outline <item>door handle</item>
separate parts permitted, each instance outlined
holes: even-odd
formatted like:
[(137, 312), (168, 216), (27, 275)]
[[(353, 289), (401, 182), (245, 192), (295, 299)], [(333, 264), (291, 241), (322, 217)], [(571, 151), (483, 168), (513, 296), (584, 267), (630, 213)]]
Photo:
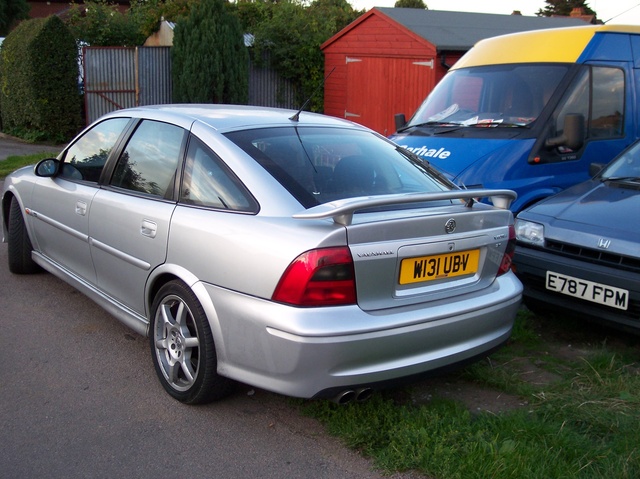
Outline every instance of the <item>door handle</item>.
[(76, 214), (80, 215), (81, 216), (85, 216), (86, 214), (87, 208), (87, 204), (85, 201), (79, 200), (76, 203), (75, 210)]
[(154, 239), (157, 233), (157, 224), (154, 222), (146, 219), (142, 221), (141, 230), (141, 235), (149, 237)]

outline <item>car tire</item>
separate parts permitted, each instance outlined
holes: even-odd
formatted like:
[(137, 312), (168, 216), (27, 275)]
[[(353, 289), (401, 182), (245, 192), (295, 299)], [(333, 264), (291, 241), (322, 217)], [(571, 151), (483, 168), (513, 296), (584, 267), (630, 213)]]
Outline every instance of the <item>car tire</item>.
[(172, 281), (161, 287), (152, 304), (149, 336), (151, 351), (156, 372), (164, 388), (172, 397), (185, 404), (202, 404), (221, 399), (231, 393), (233, 388), (233, 381), (217, 374), (217, 361), (215, 345), (207, 318), (201, 305), (190, 288), (180, 281)]
[(8, 227), (8, 260), (9, 270), (15, 274), (32, 274), (41, 271), (40, 266), (33, 260), (32, 255), (33, 248), (26, 227), (19, 202), (14, 196), (10, 204)]

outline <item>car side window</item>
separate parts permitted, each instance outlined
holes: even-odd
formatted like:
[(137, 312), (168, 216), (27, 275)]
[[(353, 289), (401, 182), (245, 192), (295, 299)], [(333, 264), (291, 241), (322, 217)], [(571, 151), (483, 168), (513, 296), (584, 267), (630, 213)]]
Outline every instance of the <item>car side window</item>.
[(183, 128), (169, 124), (145, 119), (136, 129), (119, 158), (110, 185), (137, 192), (168, 198), (172, 197), (174, 184), (181, 151), (186, 137), (186, 132)]
[(180, 201), (187, 204), (229, 210), (247, 212), (257, 212), (257, 204), (241, 182), (226, 165), (222, 162), (220, 158), (216, 155), (198, 139), (192, 136), (190, 140), (184, 171), (180, 197)]
[(88, 131), (72, 145), (67, 149), (59, 177), (93, 182), (97, 182), (108, 157), (121, 134), (129, 122), (130, 118), (111, 118), (96, 125)]

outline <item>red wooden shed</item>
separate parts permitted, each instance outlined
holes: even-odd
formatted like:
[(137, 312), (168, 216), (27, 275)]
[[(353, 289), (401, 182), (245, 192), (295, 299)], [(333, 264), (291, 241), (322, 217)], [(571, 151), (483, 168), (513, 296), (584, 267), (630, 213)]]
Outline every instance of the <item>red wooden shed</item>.
[(380, 8), (376, 7), (364, 14), (324, 43), (321, 47), (325, 56), (325, 75), (332, 72), (325, 84), (324, 101), (324, 114), (346, 118), (369, 127), (385, 135), (395, 132), (394, 117), (396, 113), (412, 114), (435, 85), (458, 59), (479, 40), (496, 35), (536, 29), (583, 25), (584, 21), (576, 18), (562, 17), (527, 17), (519, 15), (503, 15), (400, 8)]

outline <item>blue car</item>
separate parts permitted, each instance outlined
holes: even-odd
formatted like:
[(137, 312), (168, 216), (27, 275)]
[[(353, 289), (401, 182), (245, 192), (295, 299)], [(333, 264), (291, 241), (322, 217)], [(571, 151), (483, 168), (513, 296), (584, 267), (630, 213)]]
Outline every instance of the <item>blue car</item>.
[(536, 204), (520, 213), (515, 222), (517, 242), (514, 262), (516, 273), (524, 285), (525, 303), (533, 309), (569, 312), (590, 320), (602, 321), (640, 334), (640, 142), (636, 142), (590, 180), (575, 186)]

